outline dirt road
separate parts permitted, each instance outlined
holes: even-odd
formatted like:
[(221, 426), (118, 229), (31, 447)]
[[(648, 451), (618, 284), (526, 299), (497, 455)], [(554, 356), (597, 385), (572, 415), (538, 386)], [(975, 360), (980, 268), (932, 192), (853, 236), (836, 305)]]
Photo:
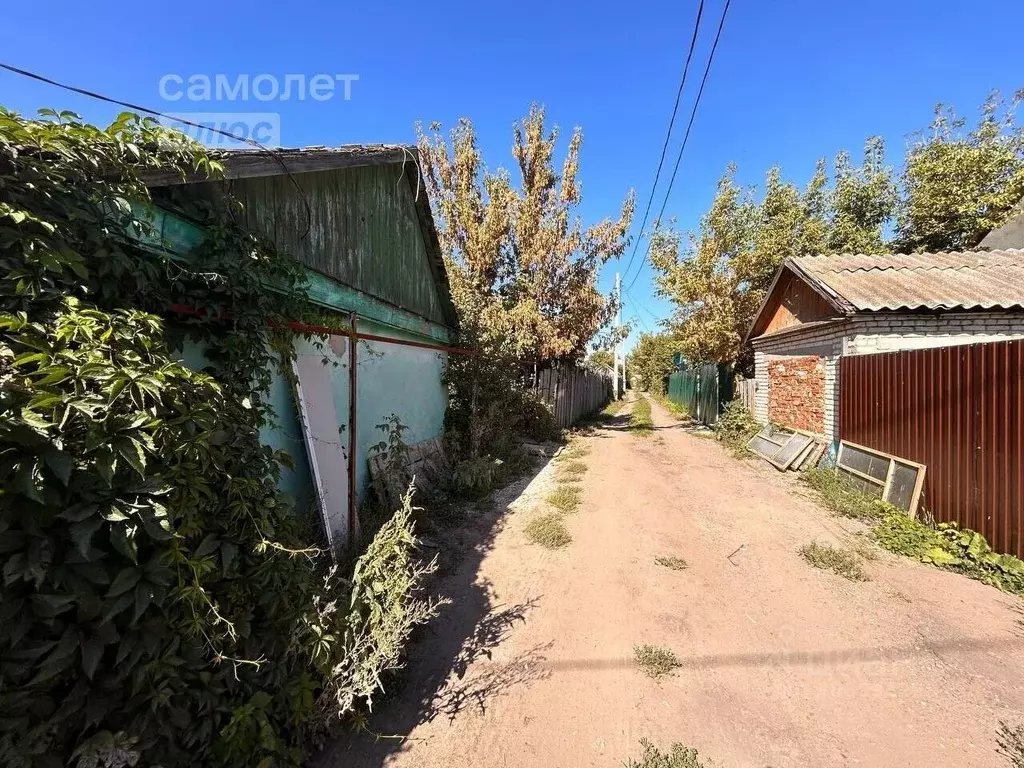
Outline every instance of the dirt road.
[[(721, 766), (1004, 766), (994, 747), (999, 721), (1024, 722), (1024, 601), (964, 578), (886, 554), (868, 565), (871, 581), (854, 583), (808, 566), (796, 551), (811, 539), (836, 542), (859, 530), (856, 523), (831, 517), (802, 493), (791, 477), (758, 463), (733, 460), (713, 441), (685, 432), (669, 414), (654, 405), (655, 434), (647, 439), (627, 432), (624, 418), (583, 439), (591, 444), (583, 506), (567, 520), (574, 540), (565, 550), (547, 551), (527, 542), (522, 529), (553, 471), (545, 468), (510, 512), (499, 505), (462, 533), (463, 556), (441, 585), (455, 601), (416, 643), (402, 689), (371, 718), (369, 727), (387, 739), (360, 734), (330, 747), (315, 763), (320, 768), (356, 766), (568, 768), (617, 766), (638, 755), (641, 736), (664, 746), (680, 740)], [(674, 675), (655, 681), (634, 667), (633, 647), (643, 642), (672, 648), (684, 664)], [(674, 572), (654, 563), (659, 555), (680, 555), (690, 565)]]

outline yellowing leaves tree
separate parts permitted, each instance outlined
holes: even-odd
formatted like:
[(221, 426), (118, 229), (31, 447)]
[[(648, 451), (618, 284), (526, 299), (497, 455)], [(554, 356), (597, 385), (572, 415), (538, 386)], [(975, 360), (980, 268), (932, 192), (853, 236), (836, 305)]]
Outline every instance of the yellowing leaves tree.
[(634, 206), (632, 190), (626, 197), (616, 220), (610, 218), (586, 227), (575, 212), (582, 196), (578, 177), (583, 135), (578, 127), (571, 135), (559, 169), (555, 157), (560, 130), (547, 127), (543, 108), (533, 105), (527, 116), (513, 125), (513, 156), (517, 172), (517, 184), (506, 169), (486, 170), (472, 122), (463, 118), (446, 138), (435, 123), (427, 133), (417, 126), (419, 155), (439, 226), (439, 233), (460, 325), (460, 344), (478, 349), (483, 354), (474, 358), (451, 356), (447, 376), (452, 396), (449, 411), (449, 431), (464, 438), (459, 447), (473, 457), (481, 456), (499, 436), (514, 428), (525, 407), (515, 384), (521, 363), (543, 366), (554, 360), (580, 361), (594, 335), (610, 322), (614, 306), (595, 285), (600, 267), (624, 251)]
[(592, 337), (610, 321), (612, 305), (596, 288), (598, 270), (611, 258), (620, 256), (628, 243), (626, 236), (635, 204), (632, 191), (626, 196), (617, 220), (608, 219), (585, 228), (574, 212), (582, 197), (577, 175), (583, 135), (579, 127), (572, 132), (559, 173), (555, 168), (555, 150), (560, 130), (546, 127), (544, 109), (535, 105), (513, 129), (513, 152), (519, 179), (514, 187), (506, 170), (485, 171), (472, 122), (462, 119), (446, 141), (435, 125), (429, 135), (418, 130), (418, 144), (431, 197), (440, 220), (440, 232), (456, 306), (465, 325), (477, 327), (487, 346), (498, 345), (531, 362), (582, 358)]

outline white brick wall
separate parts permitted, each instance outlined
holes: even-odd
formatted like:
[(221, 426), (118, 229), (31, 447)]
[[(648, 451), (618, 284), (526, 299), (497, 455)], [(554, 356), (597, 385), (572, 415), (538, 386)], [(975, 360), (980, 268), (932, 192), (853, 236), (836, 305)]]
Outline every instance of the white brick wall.
[(868, 354), (893, 351), (929, 348), (1024, 338), (1024, 312), (948, 312), (933, 314), (888, 313), (851, 318), (849, 354)]
[(823, 357), (825, 365), (825, 391), (824, 424), (825, 436), (832, 440), (837, 439), (838, 419), (838, 361), (844, 349), (848, 324), (844, 321), (825, 326), (819, 326), (798, 330), (767, 338), (762, 337), (752, 340), (755, 353), (755, 378), (757, 385), (755, 404), (755, 416), (760, 423), (768, 423), (768, 362), (782, 357), (815, 355)]

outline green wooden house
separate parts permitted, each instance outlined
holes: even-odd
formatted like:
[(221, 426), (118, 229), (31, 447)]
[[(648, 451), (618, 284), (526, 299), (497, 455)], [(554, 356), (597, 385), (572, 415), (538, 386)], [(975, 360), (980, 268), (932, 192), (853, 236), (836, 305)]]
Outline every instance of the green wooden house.
[[(243, 205), (244, 226), (270, 239), (306, 267), (312, 301), (353, 318), (360, 337), (353, 354), (350, 336), (332, 336), (327, 351), (298, 340), (295, 391), (279, 372), (270, 393), (279, 422), (263, 434), (267, 444), (290, 452), (297, 467), (282, 478), (282, 486), (301, 506), (318, 506), (331, 544), (341, 550), (353, 537), (356, 504), (369, 485), (368, 452), (384, 436), (377, 426), (394, 413), (408, 429), (403, 439), (410, 445), (441, 436), (448, 396), (441, 377), (456, 321), (443, 261), (415, 148), (389, 145), (231, 152), (221, 159), (226, 171), (222, 182), (157, 173), (146, 178), (158, 207), (152, 219), (158, 233), (144, 244), (151, 248), (186, 254), (204, 239), (203, 230), (183, 214), (182, 199), (214, 197), (224, 185)], [(182, 357), (193, 366), (204, 366), (202, 349), (186, 348)]]

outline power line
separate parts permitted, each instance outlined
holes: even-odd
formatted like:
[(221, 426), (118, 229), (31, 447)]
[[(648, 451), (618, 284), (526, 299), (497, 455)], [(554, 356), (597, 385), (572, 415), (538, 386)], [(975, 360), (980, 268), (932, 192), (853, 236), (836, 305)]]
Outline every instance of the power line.
[(300, 239), (304, 240), (311, 226), (311, 209), (306, 195), (278, 153), (255, 140), (245, 137), (211, 126), (205, 126), (182, 118), (169, 115), (144, 106), (123, 101), (86, 89), (60, 82), (33, 72), (0, 62), (0, 68), (19, 75), (94, 99), (192, 127), (205, 131), (207, 130), (233, 140), (250, 145), (268, 154), (278, 162), (299, 193), (304, 203), (307, 220), (306, 230)]
[(646, 206), (639, 233), (628, 263), (623, 273), (624, 277), (628, 273), (635, 257), (640, 238), (646, 225), (664, 161), (687, 76), (688, 70), (695, 47), (700, 23), (704, 6), (704, 0), (700, 0), (690, 44), (667, 131), (661, 152), (654, 181)]
[[(693, 106), (682, 144), (679, 150), (666, 193), (656, 221), (660, 223), (669, 199), (686, 145), (690, 135), (700, 101), (702, 97), (709, 73), (722, 33), (727, 13), (732, 0), (726, 0), (722, 13), (712, 48), (710, 52), (699, 90)], [(639, 271), (627, 288), (627, 292), (639, 278), (650, 251), (650, 244), (641, 263)]]

